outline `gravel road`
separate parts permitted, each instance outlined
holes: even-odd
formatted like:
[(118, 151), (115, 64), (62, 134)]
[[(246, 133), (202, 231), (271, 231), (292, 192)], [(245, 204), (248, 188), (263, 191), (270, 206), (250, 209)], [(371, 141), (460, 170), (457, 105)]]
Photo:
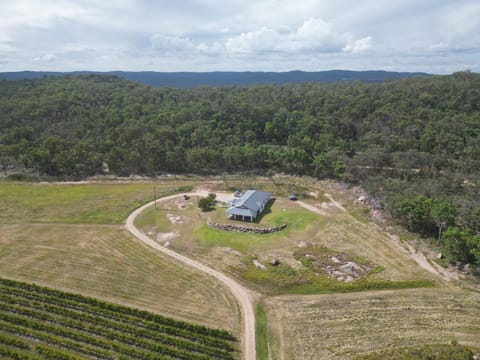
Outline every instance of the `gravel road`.
[[(233, 279), (220, 272), (213, 269), (197, 261), (191, 259), (167, 248), (159, 244), (135, 227), (134, 222), (135, 218), (147, 208), (153, 205), (153, 201), (138, 208), (129, 215), (125, 224), (126, 229), (136, 237), (147, 245), (156, 250), (161, 252), (198, 270), (216, 278), (229, 288), (240, 306), (243, 317), (243, 336), (242, 341), (244, 356), (244, 360), (256, 360), (255, 322), (255, 317), (253, 307), (253, 300), (249, 291)], [(155, 200), (159, 202), (170, 200), (183, 195), (177, 194)], [(205, 196), (204, 192), (189, 193), (190, 196)]]

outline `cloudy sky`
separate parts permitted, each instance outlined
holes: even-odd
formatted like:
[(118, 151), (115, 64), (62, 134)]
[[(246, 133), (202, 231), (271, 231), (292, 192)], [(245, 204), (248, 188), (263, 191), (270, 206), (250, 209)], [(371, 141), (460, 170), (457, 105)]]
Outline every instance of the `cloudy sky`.
[(349, 69), (354, 70), (380, 69), (398, 71), (423, 71), (442, 74), (467, 69), (480, 73), (480, 0), (472, 0), (213, 0), (0, 0), (0, 71), (39, 70), (69, 71), (74, 70), (99, 70), (206, 71), (225, 70), (240, 71), (251, 70), (268, 71)]

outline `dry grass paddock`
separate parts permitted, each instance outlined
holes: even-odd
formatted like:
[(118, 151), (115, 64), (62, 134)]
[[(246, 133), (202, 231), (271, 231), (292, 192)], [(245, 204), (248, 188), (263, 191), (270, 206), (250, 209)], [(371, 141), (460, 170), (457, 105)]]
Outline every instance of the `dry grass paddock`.
[[(0, 219), (0, 276), (38, 284), (100, 298), (106, 300), (154, 311), (163, 315), (231, 331), (238, 336), (240, 331), (240, 315), (234, 298), (220, 283), (146, 247), (123, 229), (121, 222), (132, 209), (151, 198), (154, 183), (141, 183), (120, 184), (16, 184), (0, 183)], [(157, 193), (172, 193), (191, 185), (191, 181), (154, 182)]]
[(480, 340), (480, 306), (478, 294), (444, 288), (426, 289), (398, 290), (325, 295), (272, 297), (266, 300), (265, 305), (268, 322), (268, 346), (271, 359), (349, 359), (356, 355), (388, 348), (444, 343), (450, 343), (453, 339), (465, 345), (479, 348)]

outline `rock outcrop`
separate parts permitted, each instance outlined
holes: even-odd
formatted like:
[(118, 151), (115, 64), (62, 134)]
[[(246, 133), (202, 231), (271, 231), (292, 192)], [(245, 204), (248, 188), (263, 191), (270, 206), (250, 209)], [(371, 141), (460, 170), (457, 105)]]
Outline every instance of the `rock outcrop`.
[(221, 224), (212, 222), (207, 222), (208, 225), (214, 228), (221, 230), (248, 233), (261, 234), (265, 234), (274, 233), (282, 230), (286, 228), (288, 224), (283, 224), (277, 227), (261, 228), (244, 225), (225, 224)]

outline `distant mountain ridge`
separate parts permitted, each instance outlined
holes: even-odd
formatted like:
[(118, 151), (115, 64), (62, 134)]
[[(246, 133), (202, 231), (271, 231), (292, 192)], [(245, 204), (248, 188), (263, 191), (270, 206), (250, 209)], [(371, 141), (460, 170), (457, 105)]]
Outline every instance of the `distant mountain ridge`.
[(312, 82), (346, 82), (350, 81), (379, 82), (395, 79), (432, 76), (432, 74), (420, 72), (394, 72), (378, 70), (367, 71), (334, 70), (310, 72), (300, 71), (278, 72), (225, 72), (221, 71), (209, 72), (165, 72), (143, 71), (139, 72), (121, 71), (98, 72), (92, 71), (59, 72), (39, 71), (0, 72), (0, 79), (17, 80), (39, 78), (47, 76), (77, 75), (84, 74), (95, 74), (116, 75), (134, 81), (157, 87), (191, 88), (201, 86), (227, 86), (261, 84), (278, 84)]

